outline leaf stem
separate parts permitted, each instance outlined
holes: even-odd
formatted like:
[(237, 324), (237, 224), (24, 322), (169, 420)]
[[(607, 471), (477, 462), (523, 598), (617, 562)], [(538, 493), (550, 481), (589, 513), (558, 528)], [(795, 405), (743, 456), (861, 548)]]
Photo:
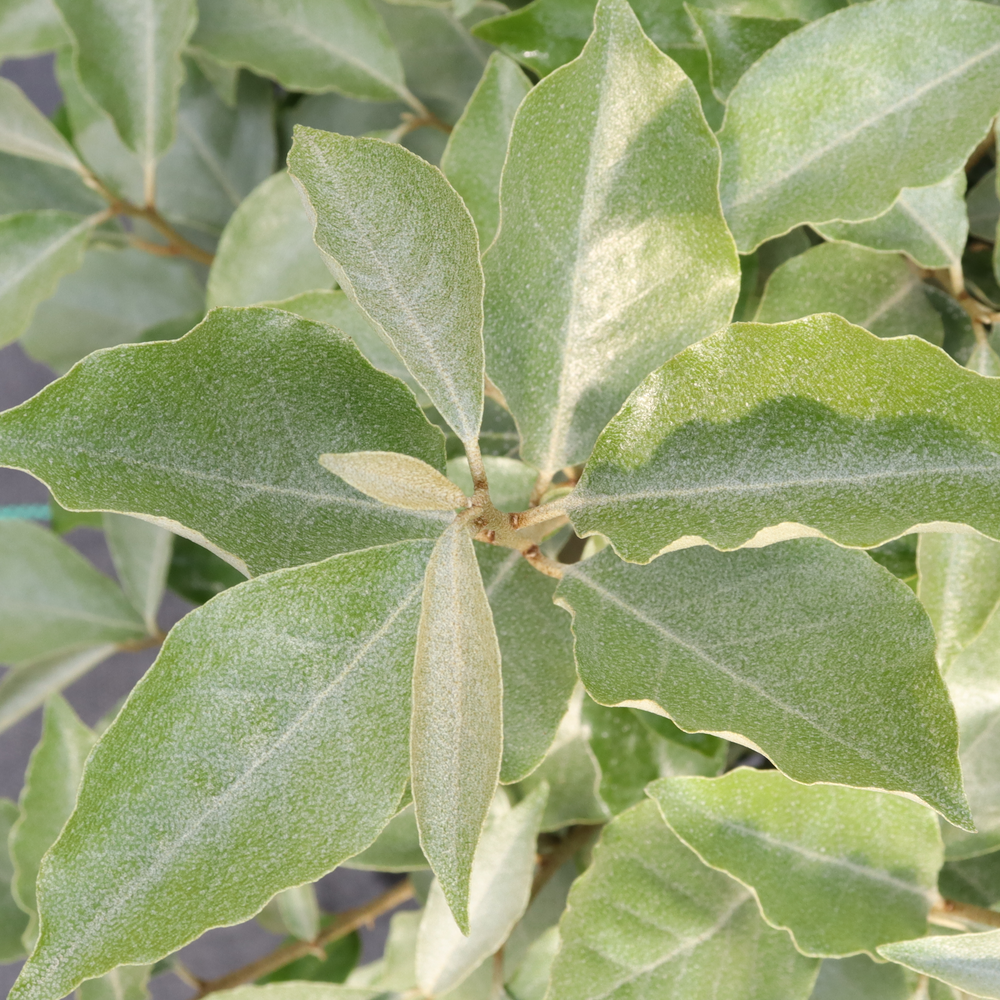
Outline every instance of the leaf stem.
[(410, 880), (406, 879), (362, 906), (339, 913), (334, 921), (326, 927), (312, 941), (295, 941), (279, 947), (267, 955), (217, 979), (201, 982), (195, 1000), (199, 1000), (209, 994), (251, 982), (311, 953), (363, 926), (373, 923), (375, 919), (412, 898), (414, 889)]
[(956, 917), (962, 920), (987, 926), (1000, 928), (1000, 912), (982, 907), (953, 900), (942, 898), (932, 907), (928, 918), (934, 923), (934, 916), (945, 917)]
[(511, 515), (513, 528), (522, 528), (541, 523), (566, 514), (565, 510), (561, 504), (562, 497), (543, 505), (533, 507), (526, 511)]

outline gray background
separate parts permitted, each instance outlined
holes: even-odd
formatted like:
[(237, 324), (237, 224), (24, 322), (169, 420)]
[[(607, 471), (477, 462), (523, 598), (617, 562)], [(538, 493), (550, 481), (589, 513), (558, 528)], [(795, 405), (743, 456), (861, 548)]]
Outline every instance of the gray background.
[[(197, 976), (209, 979), (242, 965), (273, 948), (281, 940), (252, 921), (242, 925), (210, 931), (179, 954), (183, 961)], [(113, 656), (64, 692), (85, 723), (93, 725), (128, 693), (155, 658), (155, 650)], [(0, 795), (17, 800), (30, 754), (40, 735), (40, 710), (0, 735)], [(17, 343), (0, 350), (0, 411), (15, 405), (34, 395), (55, 376), (48, 368), (29, 359)], [(339, 869), (317, 884), (321, 907), (330, 911), (347, 909), (375, 896), (396, 880), (396, 876)], [(51, 114), (61, 102), (51, 55), (23, 60), (7, 60), (0, 68), (0, 74), (17, 82), (46, 114)], [(47, 489), (30, 476), (0, 467), (0, 505), (48, 502)], [(100, 532), (79, 528), (65, 537), (107, 574), (115, 574)], [(388, 915), (362, 931), (363, 948), (362, 963), (381, 955), (388, 927)], [(194, 992), (171, 975), (160, 976), (152, 983), (156, 1000), (182, 1000)], [(160, 627), (166, 630), (193, 607), (168, 591), (160, 613)], [(0, 988), (7, 994), (21, 965), (0, 965)]]

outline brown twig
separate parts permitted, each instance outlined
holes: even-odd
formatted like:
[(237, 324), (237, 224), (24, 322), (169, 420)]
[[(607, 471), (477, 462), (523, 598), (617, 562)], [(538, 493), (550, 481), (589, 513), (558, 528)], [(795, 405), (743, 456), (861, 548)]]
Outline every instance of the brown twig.
[(253, 981), (315, 951), (363, 926), (370, 924), (378, 917), (412, 898), (413, 888), (410, 880), (406, 879), (362, 906), (339, 913), (334, 921), (326, 927), (311, 941), (295, 941), (279, 947), (267, 955), (219, 978), (202, 982), (195, 998), (197, 1000), (217, 991), (228, 989)]
[(963, 920), (986, 926), (996, 927), (1000, 928), (1000, 912), (977, 906), (948, 899), (941, 899), (932, 909), (930, 915), (932, 920), (935, 915), (957, 917)]
[(158, 632), (156, 634), (150, 635), (141, 639), (124, 642), (117, 644), (117, 649), (122, 652), (135, 652), (160, 645), (166, 637), (164, 633)]

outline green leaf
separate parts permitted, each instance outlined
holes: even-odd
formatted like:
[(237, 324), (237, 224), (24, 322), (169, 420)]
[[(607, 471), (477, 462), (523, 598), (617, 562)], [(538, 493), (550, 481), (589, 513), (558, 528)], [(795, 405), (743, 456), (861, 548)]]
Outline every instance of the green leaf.
[(797, 953), (787, 934), (766, 926), (749, 891), (727, 876), (706, 867), (663, 823), (654, 803), (644, 801), (606, 826), (589, 870), (574, 884), (560, 928), (562, 944), (551, 974), (550, 1000), (628, 1000), (640, 997), (683, 997), (687, 1000), (711, 1000), (724, 982), (726, 1000), (804, 1000), (808, 997), (820, 963)]
[(325, 959), (311, 954), (293, 961), (256, 981), (258, 985), (278, 982), (299, 981), (342, 983), (355, 967), (361, 952), (361, 941), (357, 931), (328, 943), (324, 948)]
[(0, 732), (5, 731), (44, 703), (49, 696), (64, 689), (99, 664), (120, 650), (116, 643), (105, 643), (81, 650), (62, 650), (15, 665), (0, 679)]
[(726, 764), (725, 743), (718, 741), (720, 752), (713, 759), (659, 736), (652, 728), (643, 724), (638, 715), (651, 715), (626, 708), (603, 707), (587, 697), (583, 706), (583, 718), (590, 729), (589, 742), (601, 771), (600, 796), (614, 815), (644, 800), (646, 784), (659, 778), (677, 775), (696, 775), (715, 776)]
[(0, 148), (3, 152), (44, 162), (78, 172), (84, 169), (72, 147), (51, 123), (13, 82), (2, 78), (0, 82)]
[[(90, 757), (75, 813), (43, 865), (39, 881), (43, 927), (37, 948), (12, 993), (13, 998), (62, 996), (80, 982), (122, 964), (147, 963), (171, 952), (210, 927), (246, 920), (282, 888), (316, 879), (369, 845), (394, 813), (406, 782), (411, 672), (424, 571), (432, 547), (429, 541), (412, 541), (344, 555), (249, 581), (191, 613), (171, 631), (156, 663), (140, 682)], [(191, 896), (192, 878), (200, 890)]]
[[(598, 8), (595, 32), (579, 60), (549, 76), (526, 97), (515, 121), (501, 188), (502, 226), (484, 261), (487, 283), (485, 307), (488, 371), (503, 392), (522, 435), (522, 459), (547, 473), (585, 460), (600, 430), (646, 372), (688, 344), (720, 328), (728, 319), (738, 294), (739, 266), (717, 202), (717, 144), (703, 117), (695, 90), (679, 68), (646, 38), (625, 0), (604, 0)], [(537, 232), (547, 232), (555, 242), (540, 251)]]
[(235, 568), (207, 549), (184, 537), (174, 536), (172, 554), (167, 577), (168, 588), (195, 604), (202, 604), (223, 591), (244, 581), (246, 577)]
[(668, 717), (638, 709), (631, 709), (632, 713), (647, 727), (657, 734), (685, 748), (694, 750), (708, 758), (725, 758), (728, 749), (726, 741), (706, 733), (688, 733), (680, 729)]
[(17, 960), (25, 955), (25, 950), (21, 939), (28, 922), (28, 916), (16, 903), (11, 893), (11, 887), (13, 876), (13, 867), (7, 847), (10, 831), (19, 816), (19, 810), (15, 803), (5, 798), (0, 798), (0, 962), (5, 963)]
[(139, 6), (128, 4), (108, 4), (100, 0), (55, 0), (74, 42), (74, 62), (85, 90), (112, 119), (119, 136), (143, 163), (145, 193), (152, 195), (156, 159), (170, 147), (174, 139), (179, 92), (185, 75), (180, 54), (192, 31), (197, 17), (194, 0), (151, 0)]
[(199, 541), (248, 574), (314, 561), (338, 552), (415, 537), (437, 537), (451, 514), (416, 513), (386, 507), (341, 483), (319, 465), (318, 456), (328, 450), (398, 450), (443, 468), (442, 434), (425, 420), (407, 389), (395, 379), (375, 371), (348, 340), (328, 328), (273, 309), (217, 310), (180, 341), (124, 346), (94, 355), (31, 400), (0, 417), (0, 460), (43, 477), (64, 507), (133, 513)]
[(440, 172), (404, 148), (374, 139), (360, 139), (298, 127), (289, 160), (290, 170), (309, 202), (315, 221), (314, 238), (341, 287), (399, 355), (440, 412), (464, 442), (474, 441), (478, 433), (483, 411), (482, 276), (477, 235), (469, 212)]
[(782, 325), (739, 324), (683, 353), (646, 378), (602, 434), (575, 493), (561, 502), (580, 534), (603, 533), (626, 559), (646, 562), (673, 543), (690, 544), (700, 538), (720, 548), (737, 548), (754, 538), (757, 545), (797, 535), (821, 533), (844, 545), (872, 547), (916, 529), (944, 522), (946, 531), (961, 523), (1000, 539), (1000, 522), (992, 499), (1000, 469), (1000, 383), (962, 369), (939, 349), (915, 337), (881, 340), (835, 316), (817, 316)]
[(895, 576), (902, 580), (915, 591), (918, 591), (917, 550), (920, 534), (909, 534), (893, 540), (875, 548), (867, 550), (870, 557), (890, 571)]
[(752, 64), (784, 37), (802, 26), (804, 22), (794, 19), (755, 18), (738, 16), (721, 11), (704, 9), (685, 3), (685, 8), (701, 32), (709, 57), (713, 90), (719, 100), (725, 102), (735, 85)]
[(558, 927), (551, 927), (531, 945), (523, 961), (512, 978), (506, 984), (507, 993), (515, 1000), (543, 1000), (550, 983), (552, 966), (561, 943)]
[(861, 222), (831, 222), (813, 227), (827, 239), (859, 244), (883, 252), (904, 252), (919, 265), (928, 268), (953, 268), (960, 265), (969, 230), (969, 224), (964, 197), (966, 182), (965, 171), (961, 169), (939, 183), (926, 187), (903, 189), (890, 209), (875, 219)]
[(227, 1000), (382, 1000), (384, 993), (379, 990), (353, 988), (325, 982), (278, 982), (265, 985), (245, 986), (225, 991), (220, 995)]
[(464, 524), (456, 520), (439, 538), (427, 569), (413, 675), (413, 715), (411, 727), (411, 779), (421, 846), (438, 879), (462, 933), (469, 933), (469, 878), (477, 843), (498, 782), (503, 747), (501, 662), (497, 637), (469, 531)]
[(224, 65), (242, 65), (277, 81), (289, 91), (322, 92), (332, 90), (367, 100), (388, 101), (408, 93), (404, 84), (402, 67), (383, 22), (368, 0), (337, 0), (336, 4), (317, 0), (277, 6), (264, 0), (200, 0), (198, 28), (191, 42)]
[(934, 936), (884, 945), (878, 950), (882, 956), (916, 971), (943, 981), (977, 997), (1000, 998), (1000, 930), (981, 933), (950, 936)]
[(298, 192), (286, 172), (280, 172), (265, 180), (239, 205), (223, 232), (208, 280), (208, 301), (210, 306), (243, 306), (260, 302), (282, 300), (299, 293), (332, 286), (333, 280), (312, 239), (312, 228)]
[(684, 730), (711, 732), (759, 749), (790, 777), (803, 782), (828, 782), (912, 792), (961, 825), (970, 822), (956, 759), (957, 735), (954, 714), (935, 662), (933, 631), (913, 592), (867, 556), (817, 539), (804, 539), (726, 554), (703, 546), (672, 553), (642, 567), (620, 562), (609, 548), (583, 563), (567, 566), (556, 599), (573, 612), (578, 669), (590, 695), (601, 704), (634, 706), (666, 714)]
[(562, 864), (555, 873), (534, 896), (527, 910), (508, 938), (503, 951), (503, 971), (505, 980), (509, 981), (512, 974), (521, 967), (531, 947), (547, 930), (556, 926), (565, 909), (568, 894), (579, 873), (576, 858), (572, 858)]
[(426, 870), (429, 866), (420, 846), (413, 804), (411, 801), (391, 819), (373, 844), (364, 851), (345, 862), (343, 866), (352, 869), (399, 872)]
[(38, 901), (36, 895), (36, 882), (42, 857), (56, 840), (75, 806), (84, 763), (96, 740), (95, 734), (81, 722), (69, 704), (58, 693), (47, 700), (43, 719), (41, 739), (32, 754), (25, 777), (25, 785), (20, 797), (20, 816), (10, 833), (9, 844), (14, 870), (12, 889), (16, 900), (30, 918), (24, 934), (25, 945), (30, 952), (38, 936)]
[(228, 107), (194, 62), (189, 60), (186, 64), (186, 79), (180, 93), (177, 123), (177, 138), (157, 167), (157, 206), (172, 223), (216, 236), (220, 234), (233, 212), (254, 189), (275, 170), (276, 148), (273, 86), (267, 81), (246, 73), (239, 74), (235, 106)]
[(204, 312), (204, 293), (185, 261), (154, 256), (134, 248), (117, 249), (95, 244), (84, 253), (82, 267), (61, 279), (53, 296), (40, 304), (30, 325), (22, 337), (22, 344), (27, 354), (63, 374), (78, 361), (95, 350), (138, 340), (148, 329), (169, 321), (185, 321), (182, 334), (196, 324)]
[(44, 210), (32, 212), (22, 212), (0, 218), (0, 339), (0, 346), (15, 340), (28, 328), (37, 305), (52, 294), (60, 278), (81, 266), (87, 241), (96, 221), (94, 217), (84, 217), (60, 211)]
[(461, 196), (475, 221), (481, 248), (490, 246), (499, 224), (499, 195), (501, 174), (507, 152), (514, 114), (531, 88), (531, 82), (514, 62), (499, 53), (493, 53), (483, 76), (460, 119), (453, 129), (441, 160), (442, 171)]
[(965, 788), (977, 832), (970, 833), (945, 825), (942, 830), (948, 859), (964, 859), (1000, 849), (1000, 707), (1000, 680), (996, 666), (1000, 640), (1000, 614), (994, 613), (978, 637), (952, 659), (948, 667), (946, 679), (959, 723), (960, 752)]
[(610, 811), (600, 796), (601, 769), (589, 741), (590, 733), (582, 718), (583, 690), (578, 687), (560, 723), (546, 755), (542, 761), (518, 786), (519, 793), (529, 794), (543, 783), (547, 783), (550, 789), (541, 827), (543, 831), (557, 830), (574, 824), (602, 824), (612, 817)]
[(726, 872), (754, 891), (765, 919), (773, 926), (788, 930), (800, 952), (814, 956), (843, 957), (864, 951), (877, 958), (877, 945), (926, 932), (927, 915), (944, 855), (936, 818), (928, 808), (903, 797), (873, 790), (796, 783), (778, 772), (739, 768), (720, 778), (680, 777), (657, 780), (649, 790), (672, 830), (710, 866)]
[(60, 48), (69, 42), (62, 19), (52, 0), (6, 0), (0, 7), (0, 60), (10, 57), (26, 57)]
[(149, 997), (148, 982), (151, 971), (151, 965), (122, 966), (113, 970), (98, 978), (82, 982), (77, 991), (78, 1000), (145, 1000)]
[(969, 232), (972, 236), (992, 242), (996, 239), (997, 227), (1000, 222), (1000, 200), (997, 193), (996, 168), (992, 168), (981, 178), (968, 193), (967, 205)]
[(939, 346), (943, 343), (944, 331), (941, 318), (924, 293), (920, 275), (901, 256), (884, 254), (866, 248), (845, 243), (824, 243), (788, 260), (774, 271), (769, 279), (755, 319), (761, 323), (779, 323), (818, 313), (835, 313), (883, 338), (913, 334)]
[(320, 931), (320, 912), (313, 883), (306, 883), (280, 891), (274, 898), (283, 922), (292, 936), (299, 940), (312, 941)]
[(377, 451), (361, 451), (339, 454), (322, 454), (319, 459), (321, 465), (356, 489), (387, 504), (412, 510), (452, 511), (469, 506), (470, 501), (460, 487), (422, 460), (397, 453)]
[(0, 663), (19, 665), (57, 654), (78, 653), (90, 647), (142, 639), (145, 634), (142, 620), (112, 581), (98, 571), (75, 550), (44, 528), (27, 522), (11, 520), (0, 523)]
[(823, 962), (810, 1000), (886, 1000), (914, 1000), (913, 979), (902, 967), (891, 963), (875, 962), (863, 954), (844, 959), (828, 959)]
[[(888, 210), (902, 189), (937, 184), (960, 168), (986, 132), (1000, 105), (1000, 10), (972, 0), (875, 0), (847, 7), (799, 31), (768, 52), (743, 76), (729, 99), (725, 125), (719, 136), (723, 160), (721, 192), (727, 219), (742, 253), (801, 223), (870, 219)], [(927, 51), (926, 59), (907, 58), (913, 51)], [(927, 38), (934, 37), (933, 51), (927, 50)], [(830, 86), (830, 73), (836, 75), (838, 86)]]
[(987, 854), (957, 861), (948, 861), (939, 872), (938, 889), (943, 897), (982, 907), (990, 907), (1000, 900), (1000, 852), (994, 851)]
[[(531, 496), (538, 472), (519, 460), (500, 456), (485, 456), (483, 462), (487, 474), (492, 502), (498, 510), (508, 512), (524, 511), (530, 504)], [(449, 459), (447, 466), (448, 477), (462, 489), (467, 496), (472, 496), (474, 491), (471, 471), (465, 455)]]
[(225, 65), (217, 61), (206, 53), (200, 50), (188, 49), (186, 54), (196, 63), (202, 75), (208, 80), (219, 97), (229, 107), (234, 109), (237, 105), (241, 75), (240, 67)]
[[(475, 550), (486, 594), (489, 600), (501, 655), (503, 686), (503, 756), (499, 780), (509, 783), (521, 780), (539, 764), (551, 745), (576, 683), (576, 674), (569, 617), (552, 603), (557, 581), (538, 572), (517, 552), (477, 542)], [(487, 472), (492, 468), (491, 460), (486, 458)]]
[(111, 513), (103, 515), (104, 532), (117, 575), (126, 596), (142, 617), (149, 633), (154, 634), (158, 631), (156, 618), (165, 586), (171, 558), (173, 534), (165, 529), (134, 517)]
[(486, 823), (477, 849), (469, 886), (468, 909), (469, 930), (464, 934), (453, 918), (439, 881), (433, 882), (418, 934), (416, 956), (416, 971), (419, 988), (429, 997), (448, 993), (501, 947), (527, 908), (535, 867), (536, 840), (548, 792), (547, 786), (541, 786), (512, 809), (504, 792), (500, 791)]
[(39, 161), (0, 153), (0, 216), (28, 210), (54, 209), (86, 215), (102, 211), (107, 203), (95, 192), (86, 187), (79, 174)]

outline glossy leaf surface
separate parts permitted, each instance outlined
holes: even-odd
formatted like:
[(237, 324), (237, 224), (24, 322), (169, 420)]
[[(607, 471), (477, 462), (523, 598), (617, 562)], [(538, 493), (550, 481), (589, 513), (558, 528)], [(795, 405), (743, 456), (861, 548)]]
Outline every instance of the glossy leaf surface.
[(824, 781), (913, 792), (962, 825), (969, 822), (956, 756), (957, 744), (954, 714), (934, 659), (934, 634), (913, 592), (866, 556), (811, 538), (727, 554), (703, 546), (667, 555), (642, 568), (619, 561), (610, 549), (566, 570), (556, 598), (573, 611), (578, 669), (590, 694), (598, 703), (631, 705), (665, 713), (684, 730), (716, 733), (758, 748), (793, 779), (805, 782)]
[(395, 379), (374, 370), (351, 343), (328, 328), (273, 309), (218, 310), (180, 341), (125, 346), (96, 354), (27, 403), (0, 418), (0, 452), (4, 461), (42, 476), (64, 506), (132, 513), (163, 523), (208, 545), (238, 567), (254, 574), (323, 558), (333, 553), (413, 537), (437, 537), (450, 514), (405, 512), (384, 506), (339, 481), (319, 465), (319, 455), (330, 450), (398, 450), (442, 468), (441, 432), (427, 423), (407, 389)]
[[(234, 588), (185, 618), (166, 641), (156, 664), (143, 678), (91, 757), (74, 816), (43, 864), (39, 882), (42, 936), (12, 995), (40, 997), (69, 992), (81, 979), (99, 975), (122, 963), (144, 963), (165, 955), (210, 927), (247, 919), (281, 888), (316, 879), (372, 842), (395, 810), (406, 782), (410, 678), (424, 571), (432, 543), (417, 541), (372, 549), (273, 574)], [(360, 740), (370, 749), (362, 758), (351, 750)], [(192, 877), (199, 881), (198, 896), (188, 893)], [(218, 864), (221, 850), (230, 863)]]
[[(514, 125), (501, 188), (502, 229), (484, 259), (487, 362), (489, 374), (503, 392), (522, 436), (521, 455), (526, 462), (548, 473), (586, 459), (600, 430), (644, 374), (686, 345), (720, 328), (729, 318), (738, 293), (739, 266), (719, 208), (717, 190), (718, 149), (692, 85), (679, 68), (646, 38), (625, 0), (604, 0), (597, 10), (595, 32), (580, 59), (549, 76), (525, 98)], [(552, 244), (540, 245), (538, 230), (551, 234)], [(551, 145), (561, 150), (557, 161), (548, 154)]]
[(881, 340), (835, 316), (817, 316), (782, 325), (738, 324), (676, 357), (646, 379), (604, 431), (574, 495), (561, 502), (580, 533), (602, 532), (626, 559), (645, 562), (678, 540), (702, 539), (720, 548), (735, 548), (755, 538), (760, 544), (801, 534), (823, 534), (844, 545), (870, 547), (934, 522), (967, 524), (992, 537), (1000, 537), (1000, 523), (992, 499), (1000, 477), (1000, 382), (965, 371), (938, 349), (917, 338)]

